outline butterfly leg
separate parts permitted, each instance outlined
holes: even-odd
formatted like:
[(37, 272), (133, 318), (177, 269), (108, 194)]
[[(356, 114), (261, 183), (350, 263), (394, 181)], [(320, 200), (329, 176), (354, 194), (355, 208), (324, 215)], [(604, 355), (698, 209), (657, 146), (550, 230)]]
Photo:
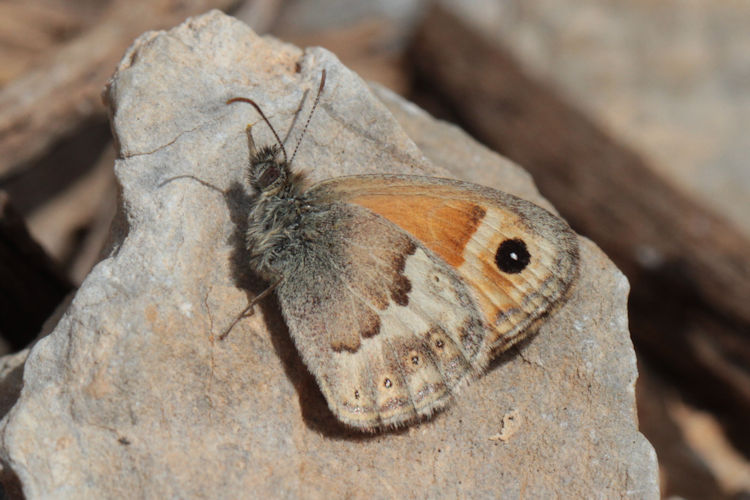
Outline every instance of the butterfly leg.
[(277, 286), (281, 283), (281, 279), (279, 279), (250, 301), (247, 307), (238, 315), (235, 318), (232, 322), (222, 333), (218, 338), (221, 342), (225, 339), (234, 327), (242, 318), (252, 316), (254, 313), (254, 306), (272, 293)]

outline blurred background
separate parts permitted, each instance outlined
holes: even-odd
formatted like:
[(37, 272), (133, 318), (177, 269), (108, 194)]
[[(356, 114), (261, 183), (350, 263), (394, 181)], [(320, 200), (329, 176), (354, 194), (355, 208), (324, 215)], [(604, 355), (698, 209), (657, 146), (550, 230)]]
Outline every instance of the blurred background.
[(631, 335), (640, 361), (637, 397), (640, 428), (658, 451), (663, 497), (750, 499), (750, 35), (750, 3), (742, 1), (680, 0), (493, 0), (433, 1), (419, 0), (0, 0), (0, 331), (3, 353), (21, 350), (35, 338), (45, 320), (82, 281), (99, 258), (118, 201), (113, 169), (115, 151), (100, 93), (126, 48), (143, 31), (169, 28), (192, 16), (217, 7), (243, 20), (259, 33), (269, 33), (299, 46), (324, 45), (366, 80), (379, 82), (445, 120), (457, 123), (480, 141), (523, 166), (575, 230), (597, 242), (629, 278)]

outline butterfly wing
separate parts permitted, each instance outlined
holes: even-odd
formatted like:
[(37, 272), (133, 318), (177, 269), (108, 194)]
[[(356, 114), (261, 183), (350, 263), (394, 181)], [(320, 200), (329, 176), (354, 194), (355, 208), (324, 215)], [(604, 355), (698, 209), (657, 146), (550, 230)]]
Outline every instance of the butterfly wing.
[(291, 335), (305, 363), (314, 375), (331, 409), (339, 420), (352, 426), (367, 429), (397, 426), (430, 414), (447, 404), (456, 390), (488, 362), (489, 354), (482, 314), (473, 294), (451, 266), (405, 231), (372, 211), (354, 204), (322, 201), (306, 216), (304, 233), (311, 236), (293, 254), (293, 262), (283, 268), (290, 270), (275, 291)]
[(334, 199), (360, 205), (384, 217), (409, 233), (453, 268), (470, 289), (490, 330), (487, 341), (495, 352), (503, 351), (527, 335), (531, 326), (550, 312), (566, 295), (577, 276), (579, 255), (577, 237), (565, 222), (537, 205), (509, 194), (471, 183), (431, 177), (392, 175), (363, 175), (336, 178), (317, 184), (309, 194), (320, 200)]

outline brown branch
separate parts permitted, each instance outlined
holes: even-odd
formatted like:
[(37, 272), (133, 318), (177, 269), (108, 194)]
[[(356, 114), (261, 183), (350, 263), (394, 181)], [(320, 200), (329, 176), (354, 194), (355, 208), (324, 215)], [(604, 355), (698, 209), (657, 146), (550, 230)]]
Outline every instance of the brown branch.
[(412, 58), (418, 79), (442, 99), (469, 132), (532, 172), (541, 190), (580, 233), (590, 237), (605, 250), (631, 280), (632, 334), (637, 347), (659, 362), (660, 367), (680, 377), (685, 386), (740, 418), (750, 412), (750, 306), (750, 242), (740, 231), (665, 181), (638, 155), (612, 138), (593, 122), (544, 85), (526, 75), (517, 61), (497, 44), (483, 38), (445, 10), (434, 9), (421, 26), (412, 46)]
[(4, 339), (15, 349), (25, 346), (35, 338), (45, 320), (73, 287), (62, 275), (52, 261), (29, 233), (21, 217), (13, 208), (5, 192), (0, 191), (0, 331)]
[(160, 0), (149, 2), (135, 2), (116, 0), (97, 25), (69, 42), (47, 57), (46, 61), (0, 90), (0, 176), (4, 176), (42, 154), (51, 144), (77, 128), (81, 123), (94, 115), (104, 113), (100, 95), (105, 84), (125, 50), (137, 36), (145, 31), (169, 27), (191, 16), (213, 8), (229, 9), (237, 0), (193, 0), (178, 2), (171, 0)]

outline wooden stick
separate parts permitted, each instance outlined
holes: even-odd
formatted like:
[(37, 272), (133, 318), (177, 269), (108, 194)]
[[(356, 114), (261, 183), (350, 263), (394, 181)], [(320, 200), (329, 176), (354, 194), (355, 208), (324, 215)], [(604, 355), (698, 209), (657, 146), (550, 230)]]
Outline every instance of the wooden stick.
[(29, 343), (37, 336), (43, 323), (56, 307), (73, 288), (40, 246), (31, 237), (20, 215), (14, 210), (6, 193), (0, 190), (0, 332), (12, 349), (20, 349)]
[(187, 2), (176, 2), (169, 0), (157, 0), (149, 2), (132, 2), (125, 0), (116, 0), (97, 25), (50, 54), (45, 63), (0, 90), (0, 177), (22, 168), (33, 159), (40, 155), (59, 139), (75, 130), (81, 123), (97, 114), (104, 115), (104, 109), (100, 96), (105, 84), (125, 50), (137, 36), (146, 31), (171, 27), (189, 16), (214, 8), (227, 9), (238, 0), (203, 0)]
[(484, 39), (447, 11), (436, 7), (426, 18), (413, 42), (411, 60), (430, 100), (438, 96), (469, 132), (531, 172), (543, 194), (550, 199), (574, 228), (599, 244), (631, 280), (631, 331), (637, 347), (666, 371), (680, 378), (684, 386), (701, 393), (704, 401), (711, 400), (740, 419), (750, 411), (750, 242), (739, 230), (662, 179), (638, 154), (619, 143), (549, 88), (527, 76), (517, 61), (496, 43)]

